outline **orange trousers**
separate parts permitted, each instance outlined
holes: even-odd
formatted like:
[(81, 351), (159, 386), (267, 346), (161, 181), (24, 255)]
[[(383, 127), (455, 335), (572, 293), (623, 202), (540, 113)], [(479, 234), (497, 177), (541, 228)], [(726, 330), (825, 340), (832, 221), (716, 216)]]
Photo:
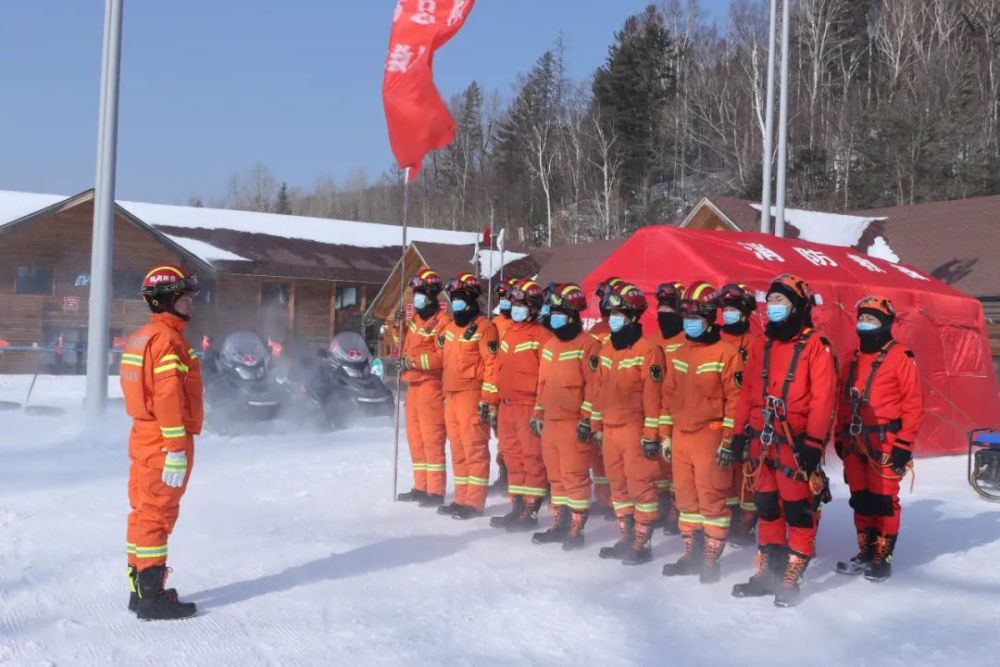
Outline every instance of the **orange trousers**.
[(541, 439), (545, 469), (551, 491), (551, 505), (553, 509), (560, 505), (576, 511), (587, 511), (591, 503), (591, 487), (590, 468), (593, 461), (594, 447), (587, 443), (580, 443), (577, 437), (577, 420), (545, 420)]
[(612, 505), (619, 516), (633, 514), (636, 522), (644, 524), (654, 523), (659, 518), (658, 493), (655, 482), (660, 474), (659, 465), (655, 459), (648, 459), (642, 454), (641, 443), (643, 425), (641, 416), (633, 423), (617, 425), (605, 424), (602, 449), (605, 468), (610, 484)]
[(733, 488), (730, 493), (730, 497), (726, 502), (731, 506), (738, 505), (745, 515), (756, 513), (756, 507), (753, 501), (753, 487), (752, 480), (746, 480), (744, 465), (738, 463), (734, 465), (733, 476)]
[(689, 535), (698, 530), (703, 530), (707, 537), (723, 540), (728, 538), (732, 514), (726, 502), (732, 487), (733, 473), (731, 469), (720, 468), (715, 461), (717, 450), (721, 441), (721, 431), (705, 429), (688, 433), (675, 428), (672, 439), (672, 462), (676, 504), (680, 513), (679, 527), (682, 534)]
[(451, 451), (455, 492), (454, 502), (479, 509), (484, 509), (489, 481), (490, 464), (489, 441), (490, 433), (489, 424), (480, 420), (477, 407), (481, 396), (480, 390), (474, 389), (447, 393), (445, 404), (446, 429)]
[(150, 567), (166, 565), (168, 539), (173, 530), (179, 514), (180, 501), (186, 489), (193, 466), (193, 446), (186, 447), (187, 471), (183, 485), (176, 489), (162, 483), (162, 471), (165, 458), (164, 443), (157, 422), (134, 422), (129, 441), (129, 455), (131, 462), (129, 471), (128, 496), (131, 509), (127, 521), (127, 564), (140, 571)]
[(439, 379), (428, 378), (408, 387), (405, 408), (406, 429), (414, 479), (414, 489), (435, 495), (444, 495), (446, 483), (446, 466), (445, 445), (446, 435), (444, 397)]
[(541, 439), (532, 433), (529, 424), (534, 412), (533, 405), (504, 401), (499, 408), (497, 426), (497, 434), (500, 452), (507, 468), (508, 480), (508, 493), (512, 496), (530, 496), (544, 498), (547, 490), (546, 468), (543, 458)]
[(666, 461), (661, 456), (657, 459), (660, 469), (660, 474), (655, 482), (659, 493), (664, 494), (669, 493), (672, 495), (674, 488), (673, 479), (672, 464)]

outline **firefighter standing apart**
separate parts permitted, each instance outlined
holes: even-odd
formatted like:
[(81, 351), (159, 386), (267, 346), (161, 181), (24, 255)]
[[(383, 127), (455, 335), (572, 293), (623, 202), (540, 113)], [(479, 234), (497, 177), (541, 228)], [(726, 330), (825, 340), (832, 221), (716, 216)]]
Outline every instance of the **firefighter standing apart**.
[(913, 353), (893, 339), (891, 330), (896, 311), (888, 298), (868, 295), (857, 304), (857, 328), (860, 344), (847, 371), (843, 389), (840, 394), (838, 437), (835, 442), (837, 454), (844, 460), (845, 477), (851, 493), (850, 504), (853, 509), (859, 552), (850, 561), (837, 563), (837, 571), (843, 574), (864, 574), (869, 581), (882, 582), (891, 575), (891, 562), (900, 527), (899, 485), (911, 464), (912, 448), (924, 416), (921, 384)]
[(127, 529), (127, 555), (130, 592), (129, 608), (142, 620), (163, 620), (189, 617), (196, 613), (196, 604), (180, 602), (174, 589), (166, 589), (168, 540), (178, 517), (180, 501), (186, 489), (193, 464), (194, 436), (201, 432), (203, 418), (202, 383), (198, 357), (183, 335), (192, 314), (193, 300), (198, 291), (196, 278), (178, 266), (164, 265), (153, 268), (144, 278), (141, 293), (153, 313), (151, 321), (130, 336), (122, 355), (120, 378), (127, 413), (133, 420), (129, 441), (130, 466), (128, 492), (130, 507)]
[(602, 346), (597, 370), (598, 380), (591, 421), (593, 436), (602, 448), (605, 468), (611, 483), (612, 502), (617, 515), (619, 539), (613, 546), (602, 548), (599, 553), (600, 558), (616, 558), (631, 566), (651, 560), (651, 532), (659, 516), (656, 480), (661, 473), (657, 458), (662, 454), (658, 436), (664, 356), (661, 348), (643, 337), (640, 317), (647, 307), (646, 297), (637, 286), (625, 284), (611, 289), (605, 296), (611, 333), (608, 342)]
[(478, 300), (482, 292), (480, 281), (473, 275), (465, 273), (449, 281), (446, 290), (451, 303), (452, 320), (445, 324), (437, 340), (443, 354), (443, 371), (442, 384), (445, 397), (446, 430), (451, 449), (455, 492), (454, 502), (437, 508), (438, 513), (452, 516), (457, 519), (467, 519), (483, 515), (489, 480), (490, 457), (489, 452), (490, 421), (495, 419), (498, 390), (495, 383), (497, 354), (499, 346), (496, 327), (481, 313)]
[(730, 446), (736, 407), (739, 397), (742, 362), (736, 349), (722, 341), (717, 324), (718, 297), (712, 285), (696, 282), (688, 288), (681, 304), (686, 343), (671, 359), (663, 385), (663, 401), (661, 427), (663, 457), (672, 461), (676, 500), (680, 512), (679, 525), (684, 544), (684, 553), (676, 563), (667, 564), (662, 571), (665, 576), (700, 574), (701, 583), (716, 583), (720, 577), (719, 560), (729, 535), (731, 513), (726, 501), (732, 485), (732, 467), (736, 460)]
[(799, 582), (814, 553), (820, 502), (828, 501), (829, 493), (821, 465), (824, 447), (832, 429), (836, 398), (836, 361), (829, 342), (812, 329), (811, 314), (814, 296), (805, 280), (786, 273), (774, 279), (768, 290), (766, 336), (753, 341), (735, 423), (737, 435), (733, 438), (732, 449), (739, 458), (749, 448), (746, 473), (753, 479), (754, 500), (758, 513), (758, 568), (747, 583), (733, 587), (735, 597), (751, 597), (775, 594), (774, 605), (781, 607), (796, 605), (799, 599)]
[(491, 526), (514, 532), (529, 530), (537, 525), (538, 511), (547, 493), (547, 482), (540, 437), (530, 425), (535, 403), (542, 344), (551, 337), (551, 333), (537, 322), (542, 300), (542, 286), (527, 278), (510, 290), (512, 323), (501, 340), (496, 365), (496, 372), (499, 401), (496, 428), (500, 451), (508, 470), (508, 491), (511, 501), (511, 509), (506, 515), (491, 518)]
[[(442, 354), (436, 340), (448, 319), (442, 308), (438, 298), (443, 286), (440, 274), (424, 267), (410, 281), (414, 317), (406, 324), (398, 367), (407, 385), (405, 421), (414, 477), (413, 489), (398, 496), (399, 501), (419, 502), (420, 507), (437, 507), (443, 505), (446, 483), (445, 441), (446, 437), (444, 397), (442, 386)], [(398, 335), (398, 325), (393, 324), (394, 337)], [(403, 317), (403, 313), (396, 313), (397, 318)]]
[[(747, 363), (751, 342), (755, 336), (751, 331), (751, 316), (758, 306), (753, 292), (744, 284), (727, 284), (719, 290), (720, 302), (722, 309), (722, 340), (728, 343), (738, 350), (743, 364)], [(733, 470), (733, 486), (730, 497), (727, 501), (733, 511), (730, 541), (740, 546), (748, 546), (754, 544), (753, 532), (756, 525), (756, 508), (753, 502), (753, 492), (750, 484), (745, 481), (742, 465), (734, 465)]]
[(534, 534), (533, 543), (562, 542), (565, 551), (581, 548), (584, 544), (583, 532), (591, 504), (591, 483), (590, 470), (595, 454), (591, 438), (590, 419), (592, 411), (591, 395), (596, 378), (594, 371), (599, 364), (600, 343), (582, 331), (581, 312), (586, 309), (586, 296), (576, 284), (558, 284), (552, 289), (546, 302), (550, 309), (549, 324), (554, 336), (542, 346), (536, 405), (531, 427), (541, 435), (545, 467), (551, 490), (552, 527)]

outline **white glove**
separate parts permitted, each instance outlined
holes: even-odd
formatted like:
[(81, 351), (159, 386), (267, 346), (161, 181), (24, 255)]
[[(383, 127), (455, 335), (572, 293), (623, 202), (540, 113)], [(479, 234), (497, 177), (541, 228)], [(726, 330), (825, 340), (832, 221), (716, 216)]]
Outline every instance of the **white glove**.
[(164, 463), (162, 475), (162, 480), (165, 485), (174, 488), (178, 488), (183, 485), (187, 470), (187, 459), (184, 451), (167, 452)]
[(671, 436), (665, 436), (661, 442), (661, 456), (667, 463), (671, 463), (672, 449), (672, 440)]

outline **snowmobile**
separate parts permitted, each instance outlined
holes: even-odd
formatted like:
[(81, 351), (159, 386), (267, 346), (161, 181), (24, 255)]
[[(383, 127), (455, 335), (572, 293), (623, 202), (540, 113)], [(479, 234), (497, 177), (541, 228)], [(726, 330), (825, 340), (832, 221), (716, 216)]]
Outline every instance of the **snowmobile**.
[(988, 429), (975, 429), (969, 433), (968, 468), (968, 480), (973, 489), (984, 499), (994, 502), (1000, 502), (1000, 430)]
[(327, 349), (319, 351), (319, 360), (307, 372), (299, 371), (298, 376), (304, 393), (316, 409), (315, 416), (321, 428), (348, 428), (359, 418), (384, 416), (394, 418), (394, 395), (372, 371), (372, 357), (363, 338), (357, 332), (342, 332), (333, 338)]
[(202, 369), (206, 418), (209, 427), (221, 433), (232, 433), (245, 423), (273, 420), (283, 407), (285, 394), (274, 378), (271, 353), (262, 338), (254, 332), (243, 331), (231, 334), (224, 340), (221, 351), (209, 350), (202, 361)]

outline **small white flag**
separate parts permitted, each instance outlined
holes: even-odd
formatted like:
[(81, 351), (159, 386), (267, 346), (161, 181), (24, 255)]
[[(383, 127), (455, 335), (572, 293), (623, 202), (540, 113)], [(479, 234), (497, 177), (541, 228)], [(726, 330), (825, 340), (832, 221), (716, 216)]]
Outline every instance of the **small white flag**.
[(502, 253), (504, 252), (504, 247), (505, 229), (501, 229), (498, 235), (497, 234), (496, 244), (498, 251)]
[(474, 248), (474, 253), (472, 257), (469, 262), (472, 266), (473, 265), (477, 267), (477, 277), (478, 275), (479, 251), (479, 243), (477, 239)]

